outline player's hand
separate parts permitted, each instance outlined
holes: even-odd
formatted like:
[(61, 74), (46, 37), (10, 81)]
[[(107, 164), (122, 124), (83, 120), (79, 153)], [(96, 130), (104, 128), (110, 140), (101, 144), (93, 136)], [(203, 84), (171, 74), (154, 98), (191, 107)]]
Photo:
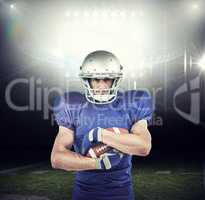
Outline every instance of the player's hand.
[(107, 170), (112, 168), (113, 167), (117, 166), (120, 162), (123, 156), (123, 153), (122, 153), (118, 151), (113, 150), (115, 149), (111, 149), (111, 150), (101, 155), (100, 154), (100, 158), (95, 158), (96, 162), (96, 169), (102, 169)]
[(90, 147), (94, 145), (92, 144), (96, 144), (102, 141), (102, 128), (98, 127), (93, 129), (92, 129), (86, 134), (85, 135), (82, 142), (82, 146), (81, 153), (84, 155), (86, 155)]
[(95, 143), (102, 142), (102, 132), (103, 128), (99, 127), (95, 128), (94, 128), (89, 131), (88, 136), (89, 141)]

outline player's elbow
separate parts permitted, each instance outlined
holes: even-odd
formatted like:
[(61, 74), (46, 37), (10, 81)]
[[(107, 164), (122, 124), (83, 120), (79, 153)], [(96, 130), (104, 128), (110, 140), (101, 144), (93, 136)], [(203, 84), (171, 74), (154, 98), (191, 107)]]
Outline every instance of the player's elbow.
[(141, 156), (148, 156), (150, 154), (151, 148), (151, 142), (146, 144), (145, 144), (140, 153), (141, 153)]
[(143, 148), (140, 152), (140, 156), (143, 156), (144, 157), (149, 155), (151, 150), (151, 148)]
[(145, 145), (141, 146), (141, 148), (138, 148), (137, 152), (136, 150), (136, 155), (141, 156), (143, 156), (144, 157), (149, 155), (151, 150), (151, 143), (147, 144), (143, 144)]
[(57, 169), (58, 167), (58, 161), (57, 156), (55, 152), (52, 152), (51, 155), (50, 160), (52, 168)]

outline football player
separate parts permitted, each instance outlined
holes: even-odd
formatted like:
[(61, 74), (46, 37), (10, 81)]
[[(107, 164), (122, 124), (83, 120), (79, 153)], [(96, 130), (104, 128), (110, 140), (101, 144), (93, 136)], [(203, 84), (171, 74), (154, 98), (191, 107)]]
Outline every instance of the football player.
[[(85, 200), (89, 199), (96, 200), (134, 200), (134, 195), (131, 174), (131, 159), (133, 155), (140, 156), (147, 156), (151, 149), (151, 136), (147, 126), (151, 123), (152, 109), (152, 102), (151, 97), (148, 92), (141, 90), (120, 91), (119, 87), (123, 74), (123, 68), (116, 56), (109, 52), (105, 51), (96, 51), (91, 53), (85, 58), (81, 67), (79, 75), (85, 89), (85, 94), (78, 92), (67, 92), (64, 96), (56, 98), (54, 109), (55, 118), (59, 126), (59, 131), (54, 143), (51, 155), (51, 163), (53, 168), (62, 169), (68, 171), (76, 171), (76, 175), (75, 180), (72, 197), (73, 200)], [(87, 150), (92, 144), (100, 142), (112, 147), (111, 152), (105, 153), (99, 158), (91, 158), (86, 156)], [(116, 134), (106, 129), (111, 127), (125, 128), (129, 131), (124, 134)], [(70, 149), (74, 145), (74, 152)]]

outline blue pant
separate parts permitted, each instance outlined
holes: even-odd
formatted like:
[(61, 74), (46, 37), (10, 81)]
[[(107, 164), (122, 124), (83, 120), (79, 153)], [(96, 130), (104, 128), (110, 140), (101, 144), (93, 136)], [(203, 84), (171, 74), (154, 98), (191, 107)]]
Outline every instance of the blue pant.
[(102, 185), (102, 187), (90, 186), (83, 186), (75, 183), (72, 195), (72, 200), (134, 200), (134, 194), (133, 190), (132, 185), (125, 186), (121, 187), (107, 187), (106, 189), (106, 185)]

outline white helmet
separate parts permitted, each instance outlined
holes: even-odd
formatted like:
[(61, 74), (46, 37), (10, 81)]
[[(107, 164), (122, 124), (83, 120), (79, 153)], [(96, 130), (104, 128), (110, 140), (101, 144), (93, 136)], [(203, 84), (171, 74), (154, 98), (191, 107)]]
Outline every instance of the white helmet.
[[(88, 101), (92, 103), (100, 104), (104, 104), (109, 103), (115, 100), (117, 96), (117, 92), (122, 78), (122, 71), (123, 67), (121, 66), (119, 61), (116, 56), (109, 52), (101, 50), (97, 51), (95, 51), (87, 55), (87, 56), (84, 60), (82, 65), (80, 68), (80, 72), (79, 76), (81, 79), (85, 88), (85, 94)], [(91, 79), (99, 79), (113, 79), (113, 82), (111, 88), (103, 90), (105, 93), (98, 94), (96, 91), (99, 89), (92, 89), (90, 85), (89, 79), (93, 78)]]

